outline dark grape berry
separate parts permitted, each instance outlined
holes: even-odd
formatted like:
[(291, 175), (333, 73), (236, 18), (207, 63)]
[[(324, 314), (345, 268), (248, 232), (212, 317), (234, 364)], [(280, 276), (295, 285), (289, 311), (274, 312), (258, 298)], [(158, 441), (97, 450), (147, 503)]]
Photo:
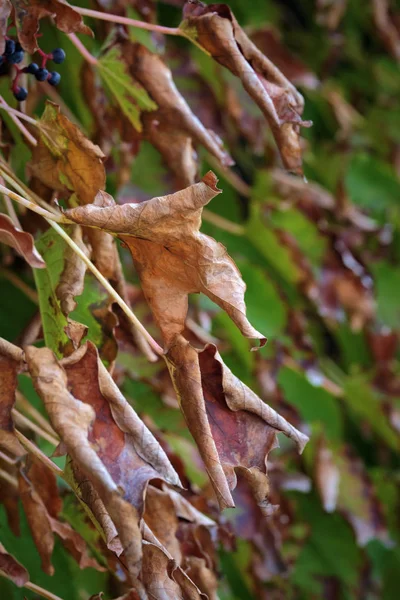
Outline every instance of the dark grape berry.
[(36, 75), (36, 74), (39, 70), (39, 66), (35, 63), (33, 62), (29, 64), (24, 70), (25, 73)]
[(48, 83), (53, 86), (57, 86), (60, 82), (61, 79), (61, 75), (57, 72), (51, 72), (49, 77), (48, 78)]
[(47, 69), (43, 68), (39, 68), (36, 72), (35, 75), (36, 79), (41, 82), (46, 80), (47, 78), (49, 73)]
[(66, 55), (65, 51), (61, 48), (57, 48), (52, 51), (52, 59), (56, 64), (60, 64), (63, 63), (66, 57)]
[(23, 87), (17, 87), (14, 91), (13, 93), (15, 98), (19, 101), (23, 101), (27, 98), (28, 94), (28, 91)]
[(21, 63), (24, 57), (24, 51), (15, 51), (14, 53), (9, 56), (8, 57), (8, 62), (12, 64), (17, 64)]
[(4, 56), (2, 55), (0, 55), (0, 67), (4, 62)]
[(22, 45), (21, 45), (19, 41), (18, 40), (15, 44), (15, 52), (18, 52), (23, 51)]
[(12, 40), (7, 40), (6, 42), (4, 55), (5, 54), (8, 57), (14, 53), (15, 51), (15, 42)]

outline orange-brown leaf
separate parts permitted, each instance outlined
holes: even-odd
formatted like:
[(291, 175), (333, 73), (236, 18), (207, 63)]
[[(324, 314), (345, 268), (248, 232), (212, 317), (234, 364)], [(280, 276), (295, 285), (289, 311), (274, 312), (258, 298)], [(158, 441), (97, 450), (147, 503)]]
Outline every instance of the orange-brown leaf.
[(138, 204), (110, 205), (110, 196), (105, 201), (104, 194), (97, 199), (98, 203), (65, 211), (66, 215), (75, 222), (115, 233), (126, 243), (131, 252), (141, 280), (143, 290), (163, 335), (167, 348), (172, 343), (175, 337), (183, 331), (188, 307), (188, 297), (190, 293), (202, 292), (224, 309), (246, 337), (260, 340), (261, 344), (265, 344), (265, 338), (251, 326), (246, 317), (244, 297), (245, 285), (235, 264), (222, 245), (200, 231), (202, 209), (221, 191), (216, 187), (217, 179), (210, 171), (202, 181), (176, 193), (162, 197), (158, 197)]
[(17, 384), (17, 375), (18, 363), (8, 356), (0, 353), (0, 448), (7, 451), (12, 455), (20, 456), (24, 454), (24, 450), (17, 439), (14, 432), (14, 425), (12, 417), (12, 411), (15, 401), (15, 395)]
[(4, 572), (8, 578), (12, 580), (17, 587), (23, 587), (29, 580), (29, 573), (13, 556), (8, 553), (0, 541), (0, 570)]
[(45, 17), (53, 17), (56, 25), (60, 30), (66, 33), (70, 33), (77, 32), (91, 35), (92, 31), (84, 24), (81, 16), (65, 0), (30, 0), (28, 3), (23, 0), (12, 0), (15, 9), (17, 30), (19, 40), (24, 49), (31, 54), (37, 49), (37, 42), (36, 35), (39, 30), (39, 21)]
[(16, 227), (8, 216), (4, 214), (0, 214), (0, 242), (12, 247), (26, 260), (31, 267), (38, 268), (46, 268), (46, 263), (35, 248), (33, 238), (31, 234), (23, 231)]

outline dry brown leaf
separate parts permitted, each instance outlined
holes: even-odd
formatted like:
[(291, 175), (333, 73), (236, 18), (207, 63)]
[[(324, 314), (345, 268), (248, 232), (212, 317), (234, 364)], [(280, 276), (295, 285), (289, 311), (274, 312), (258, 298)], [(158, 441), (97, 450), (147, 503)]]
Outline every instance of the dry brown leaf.
[(317, 22), (322, 25), (333, 31), (337, 29), (347, 9), (348, 0), (317, 0)]
[(136, 268), (140, 277), (144, 293), (162, 333), (167, 349), (173, 342), (174, 338), (183, 331), (187, 314), (189, 293), (202, 292), (227, 312), (245, 337), (259, 339), (262, 346), (266, 339), (251, 326), (246, 317), (244, 299), (245, 285), (235, 264), (222, 245), (199, 231), (203, 207), (221, 191), (216, 187), (217, 179), (211, 171), (203, 177), (202, 181), (174, 194), (156, 198), (138, 204), (110, 205), (110, 196), (103, 206), (104, 194), (96, 199), (96, 203), (66, 211), (68, 218), (78, 223), (115, 233), (124, 241), (131, 251)]
[(62, 507), (62, 502), (58, 492), (56, 478), (53, 472), (35, 458), (31, 457), (26, 469), (20, 471), (19, 480), (20, 497), (24, 508), (34, 541), (42, 561), (42, 569), (48, 574), (52, 575), (54, 571), (51, 561), (54, 544), (54, 532), (60, 537), (64, 545), (77, 562), (81, 569), (89, 567), (102, 571), (105, 569), (89, 556), (84, 539), (66, 523), (61, 522), (57, 518)]
[(335, 209), (336, 205), (335, 199), (328, 191), (317, 184), (312, 182), (306, 182), (280, 169), (276, 168), (271, 170), (271, 176), (274, 187), (283, 197), (296, 202), (305, 201), (323, 209)]
[(0, 242), (12, 247), (24, 258), (31, 267), (36, 268), (46, 268), (46, 264), (45, 262), (35, 247), (33, 238), (31, 234), (23, 231), (14, 225), (10, 217), (4, 214), (0, 214)]
[(44, 401), (54, 428), (59, 435), (71, 457), (91, 482), (116, 527), (132, 576), (136, 577), (140, 568), (141, 541), (138, 523), (143, 507), (147, 484), (152, 479), (162, 479), (179, 486), (179, 478), (161, 447), (124, 398), (100, 360), (93, 344), (88, 344), (63, 361), (63, 369), (48, 349), (27, 348), (26, 352), (27, 360), (37, 391)]
[(135, 581), (140, 568), (141, 554), (141, 539), (138, 523), (138, 515), (136, 509), (123, 498), (119, 487), (113, 480), (106, 467), (89, 441), (89, 434), (91, 426), (95, 419), (95, 411), (91, 406), (77, 399), (67, 390), (67, 375), (50, 350), (46, 348), (27, 347), (26, 352), (26, 358), (35, 388), (45, 404), (52, 425), (65, 445), (71, 458), (75, 461), (93, 484), (117, 529), (124, 550), (129, 571)]
[(11, 11), (11, 4), (9, 0), (3, 0), (0, 5), (0, 55), (4, 54), (5, 44), (5, 37), (7, 33), (8, 21)]
[(77, 12), (64, 0), (30, 0), (28, 4), (25, 0), (11, 0), (15, 10), (17, 31), (19, 40), (24, 49), (31, 54), (37, 49), (37, 42), (36, 35), (39, 31), (39, 21), (45, 17), (53, 17), (57, 28), (66, 33), (82, 33), (92, 35), (91, 29), (84, 24), (81, 15)]
[(1, 346), (0, 348), (0, 447), (10, 453), (11, 455), (22, 456), (25, 452), (15, 435), (14, 430), (14, 425), (12, 417), (12, 411), (16, 399), (15, 395), (17, 386), (17, 378), (18, 362), (14, 361), (11, 357), (1, 353)]
[(206, 5), (198, 0), (188, 0), (183, 9), (184, 20), (181, 26), (189, 35), (193, 35), (198, 43), (208, 51), (215, 60), (227, 68), (235, 75), (241, 79), (244, 88), (257, 104), (267, 119), (279, 149), (285, 167), (296, 173), (302, 173), (302, 163), (299, 130), (301, 126), (311, 126), (311, 122), (301, 120), (304, 103), (303, 97), (278, 69), (253, 43), (239, 25), (227, 4), (216, 4)]
[[(74, 298), (82, 294), (84, 287), (84, 281), (86, 270), (86, 265), (83, 261), (69, 245), (64, 252), (64, 266), (63, 271), (60, 276), (59, 283), (56, 290), (56, 295), (60, 301), (61, 309), (64, 315), (67, 316), (78, 306)], [(89, 252), (82, 239), (82, 231), (80, 227), (73, 227), (73, 231), (70, 237), (88, 258)]]
[(149, 486), (146, 498), (146, 509), (143, 517), (147, 525), (159, 541), (173, 557), (177, 564), (181, 563), (182, 556), (179, 542), (176, 536), (178, 528), (178, 519), (175, 510), (174, 504), (167, 491), (162, 491), (157, 489), (152, 486)]
[(372, 0), (373, 17), (375, 22), (376, 27), (381, 38), (389, 53), (400, 63), (400, 34), (390, 13), (389, 6), (389, 0)]
[(178, 188), (185, 187), (194, 183), (197, 172), (197, 165), (196, 156), (193, 146), (193, 142), (201, 144), (225, 166), (233, 165), (233, 160), (223, 148), (222, 141), (213, 131), (207, 130), (194, 114), (176, 87), (170, 70), (158, 55), (152, 53), (145, 47), (139, 44), (132, 44), (127, 42), (123, 46), (123, 55), (129, 66), (130, 72), (135, 79), (140, 82), (158, 106), (158, 110), (142, 114), (142, 121), (144, 125), (144, 134), (163, 156), (166, 163), (175, 176)]
[(318, 443), (316, 454), (315, 467), (315, 480), (317, 489), (321, 497), (322, 504), (326, 512), (333, 512), (336, 510), (340, 481), (340, 472), (335, 460), (333, 451), (326, 444), (322, 437)]
[(269, 487), (266, 472), (266, 461), (269, 451), (277, 445), (276, 435), (280, 430), (295, 441), (301, 453), (308, 438), (292, 426), (259, 398), (256, 394), (236, 378), (224, 364), (215, 346), (209, 344), (201, 351), (195, 349), (182, 336), (178, 336), (166, 356), (171, 375), (180, 401), (180, 405), (190, 430), (198, 446), (221, 508), (235, 506), (230, 491), (236, 487), (236, 470), (240, 471), (248, 480), (258, 504), (265, 514), (269, 514), (270, 508), (268, 497)]
[(29, 574), (27, 570), (11, 555), (7, 552), (4, 546), (0, 543), (0, 571), (3, 571), (6, 575), (13, 583), (19, 587), (23, 587), (29, 580)]
[[(69, 196), (74, 192), (80, 204), (89, 204), (93, 201), (97, 193), (105, 188), (106, 176), (103, 164), (104, 155), (100, 148), (85, 137), (78, 127), (60, 112), (60, 108), (55, 104), (48, 101), (44, 112), (40, 120), (41, 128), (41, 135), (37, 145), (33, 150), (32, 157), (28, 167), (31, 173), (47, 186), (60, 193)], [(89, 238), (93, 253), (94, 262), (105, 277), (109, 279), (114, 276), (117, 257), (115, 245), (112, 237), (104, 232), (89, 230)]]

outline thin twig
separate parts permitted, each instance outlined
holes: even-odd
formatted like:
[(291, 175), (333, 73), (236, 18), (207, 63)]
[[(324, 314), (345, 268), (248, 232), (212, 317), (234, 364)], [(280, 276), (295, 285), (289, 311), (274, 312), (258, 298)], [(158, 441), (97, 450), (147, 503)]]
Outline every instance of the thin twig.
[(164, 34), (178, 36), (183, 36), (183, 32), (178, 28), (173, 28), (162, 26), (133, 19), (121, 16), (115, 15), (80, 7), (74, 6), (73, 7), (75, 11), (84, 16), (95, 18), (93, 19), (104, 20), (110, 22), (139, 28)]
[(59, 440), (51, 435), (41, 427), (35, 423), (34, 423), (24, 415), (20, 413), (17, 409), (13, 408), (11, 412), (17, 426), (27, 427), (44, 439), (45, 439), (54, 446), (58, 446)]
[(29, 581), (24, 586), (25, 588), (30, 590), (34, 592), (38, 595), (49, 600), (63, 600), (63, 599), (47, 590)]
[(111, 285), (79, 247), (58, 224), (49, 219), (48, 218), (48, 223), (52, 226), (74, 251), (85, 263), (108, 292), (113, 299), (121, 308), (130, 320), (143, 335), (150, 345), (152, 349), (157, 355), (162, 356), (163, 354), (163, 350), (145, 328), (133, 312), (126, 303)]
[[(58, 437), (50, 424), (36, 408), (30, 404), (23, 394), (17, 390), (16, 393), (16, 405), (18, 409), (27, 413), (44, 429), (52, 436), (56, 439)], [(59, 443), (58, 439), (57, 444)]]
[(71, 41), (79, 51), (85, 60), (90, 64), (97, 66), (99, 62), (97, 58), (92, 55), (86, 48), (84, 45), (74, 33), (69, 33), (71, 34), (67, 34), (69, 38)]
[[(36, 204), (24, 198), (11, 190), (0, 184), (0, 192), (6, 194), (13, 200), (35, 212), (48, 220), (56, 221), (58, 223), (71, 223), (68, 219), (61, 214), (57, 215), (45, 209), (40, 207)], [(5, 173), (2, 174), (6, 178)]]
[[(3, 195), (3, 196), (7, 212), (13, 223), (16, 227), (22, 230), (22, 227), (20, 223), (19, 219), (12, 203), (8, 195), (4, 194)], [(4, 185), (4, 180), (2, 176), (0, 176), (0, 183)]]
[(15, 434), (18, 439), (22, 445), (26, 448), (26, 450), (34, 455), (44, 464), (49, 468), (57, 475), (63, 477), (63, 470), (59, 467), (52, 461), (32, 442), (27, 438), (19, 431), (15, 428)]
[(251, 188), (238, 174), (228, 167), (223, 166), (216, 158), (209, 154), (207, 156), (207, 161), (210, 165), (216, 172), (221, 174), (230, 185), (242, 196), (247, 197), (251, 197)]
[(43, 200), (29, 189), (28, 187), (15, 177), (15, 175), (8, 169), (8, 165), (0, 160), (0, 171), (2, 175), (7, 182), (14, 187), (16, 191), (20, 193), (24, 197), (28, 199), (32, 197), (35, 202), (43, 207), (43, 208), (57, 217), (60, 215), (60, 211), (56, 209)]
[(17, 488), (18, 488), (18, 482), (16, 478), (14, 477), (9, 473), (1, 468), (0, 469), (0, 478), (4, 479), (6, 481), (13, 486)]
[(0, 268), (0, 275), (11, 282), (14, 286), (23, 292), (33, 303), (38, 304), (38, 297), (37, 292), (33, 289), (13, 272), (7, 269)]
[(18, 457), (14, 458), (12, 458), (7, 455), (1, 451), (0, 452), (0, 459), (1, 459), (5, 462), (10, 465), (14, 465), (18, 462), (19, 458)]
[(207, 221), (223, 230), (224, 230), (235, 235), (245, 235), (245, 228), (241, 225), (234, 223), (223, 217), (212, 212), (207, 209), (203, 209), (202, 215), (204, 220)]

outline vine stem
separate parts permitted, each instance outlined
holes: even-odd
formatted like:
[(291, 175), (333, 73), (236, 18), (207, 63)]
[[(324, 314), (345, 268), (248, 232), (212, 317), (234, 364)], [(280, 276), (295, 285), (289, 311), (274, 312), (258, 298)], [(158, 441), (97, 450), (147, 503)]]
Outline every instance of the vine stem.
[(35, 456), (44, 464), (49, 468), (57, 475), (64, 478), (63, 470), (54, 463), (30, 440), (22, 434), (19, 430), (15, 429), (14, 432), (17, 438), (23, 447), (25, 447), (27, 451), (31, 453)]
[(67, 34), (67, 35), (71, 41), (79, 51), (85, 60), (90, 64), (97, 66), (99, 62), (96, 57), (95, 57), (88, 51), (84, 45), (74, 33), (69, 33), (71, 34)]
[(142, 324), (127, 304), (79, 247), (62, 228), (58, 223), (75, 224), (63, 215), (55, 215), (44, 209), (27, 199), (12, 191), (0, 184), (0, 192), (10, 195), (9, 197), (44, 217), (48, 223), (66, 242), (82, 260), (108, 292), (113, 299), (120, 307), (139, 332), (143, 335), (157, 356), (163, 356), (163, 350)]
[(49, 219), (47, 219), (49, 223), (83, 261), (86, 265), (105, 288), (113, 299), (117, 303), (137, 329), (145, 338), (154, 352), (159, 356), (163, 356), (163, 350), (145, 328), (133, 312), (118, 293), (114, 289), (105, 277), (100, 272), (79, 247), (57, 223)]
[(58, 596), (57, 596), (49, 591), (37, 585), (32, 582), (27, 582), (24, 586), (25, 588), (30, 590), (40, 596), (47, 599), (48, 600), (61, 600), (63, 599)]
[(182, 31), (178, 28), (172, 28), (149, 23), (125, 17), (106, 13), (76, 6), (72, 8), (81, 15), (97, 19), (119, 24), (135, 27), (143, 29), (168, 35), (181, 36), (185, 37)]
[(25, 427), (36, 433), (41, 437), (46, 440), (54, 446), (58, 446), (59, 440), (52, 435), (51, 435), (41, 427), (35, 423), (34, 423), (24, 415), (20, 413), (17, 409), (13, 408), (11, 411), (17, 426)]

